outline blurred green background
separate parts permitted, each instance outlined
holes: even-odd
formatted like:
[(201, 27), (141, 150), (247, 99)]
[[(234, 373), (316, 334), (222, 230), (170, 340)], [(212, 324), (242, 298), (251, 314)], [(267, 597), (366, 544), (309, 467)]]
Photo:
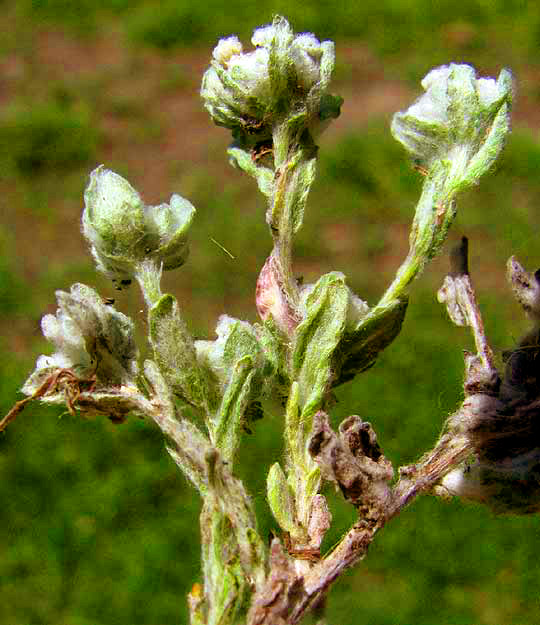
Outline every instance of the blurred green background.
[[(166, 288), (177, 295), (196, 336), (211, 337), (220, 312), (254, 321), (254, 281), (271, 245), (264, 222), (264, 204), (252, 182), (226, 163), (227, 132), (212, 126), (198, 98), (199, 81), (218, 37), (237, 32), (247, 41), (253, 29), (279, 12), (288, 17), (297, 31), (309, 30), (337, 42), (334, 92), (345, 97), (342, 115), (321, 139), (319, 175), (296, 247), (296, 271), (307, 282), (332, 269), (345, 271), (354, 290), (373, 304), (406, 252), (408, 226), (422, 181), (387, 130), (392, 113), (407, 106), (421, 92), (419, 81), (431, 67), (450, 61), (470, 61), (482, 75), (496, 75), (504, 65), (514, 70), (518, 87), (512, 135), (496, 171), (460, 200), (452, 241), (465, 234), (470, 238), (472, 272), (490, 338), (500, 354), (527, 328), (504, 280), (505, 261), (513, 252), (532, 271), (540, 265), (538, 221), (540, 216), (540, 14), (537, 3), (513, 0), (439, 1), (389, 0), (243, 3), (238, 0), (177, 1), (7, 0), (0, 2), (0, 313), (0, 398), (2, 415), (8, 411), (37, 356), (50, 350), (40, 333), (39, 317), (56, 309), (54, 291), (80, 281), (95, 287), (139, 323), (141, 340), (146, 326), (137, 290), (118, 292), (94, 270), (78, 225), (88, 171), (101, 162), (127, 177), (149, 203), (167, 201), (173, 191), (188, 197), (198, 209), (188, 265), (166, 277)], [(8, 625), (168, 625), (188, 622), (185, 595), (199, 577), (198, 500), (165, 452), (162, 437), (152, 424), (133, 419), (121, 427), (104, 420), (89, 421), (37, 405), (30, 406), (0, 437), (0, 623)], [(329, 624), (412, 625), (508, 625), (540, 622), (539, 518), (496, 518), (481, 507), (422, 498), (395, 520), (376, 539), (368, 558), (334, 587), (328, 605)], [(416, 284), (403, 332), (371, 371), (341, 389), (332, 416), (335, 422), (353, 412), (372, 421), (387, 456), (397, 464), (413, 461), (435, 441), (445, 416), (454, 409), (461, 395), (462, 349), (472, 347), (468, 333), (452, 326), (434, 296), (448, 265), (443, 257)], [(263, 536), (275, 527), (266, 509), (264, 474), (281, 452), (281, 418), (277, 410), (245, 437), (241, 466), (259, 511)], [(336, 522), (324, 545), (330, 548), (354, 517), (332, 491), (328, 491)], [(232, 260), (212, 239), (233, 253)]]

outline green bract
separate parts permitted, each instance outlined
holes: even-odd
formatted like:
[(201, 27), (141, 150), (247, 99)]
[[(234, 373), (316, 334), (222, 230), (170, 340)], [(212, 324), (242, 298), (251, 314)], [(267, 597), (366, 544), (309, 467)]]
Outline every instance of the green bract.
[(137, 192), (124, 178), (101, 165), (91, 173), (89, 183), (84, 193), (85, 207), (82, 219), (83, 234), (90, 243), (99, 269), (112, 278), (119, 280), (130, 280), (134, 275), (137, 267), (143, 260), (152, 259), (165, 269), (174, 269), (185, 262), (188, 252), (186, 235), (196, 210), (187, 200), (176, 194), (172, 196), (169, 204), (161, 204), (157, 206), (146, 206)]

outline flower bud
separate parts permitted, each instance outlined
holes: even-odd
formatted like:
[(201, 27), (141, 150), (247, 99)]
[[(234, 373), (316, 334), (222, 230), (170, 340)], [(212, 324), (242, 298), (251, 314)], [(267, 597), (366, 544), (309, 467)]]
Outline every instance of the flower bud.
[(152, 259), (163, 265), (163, 269), (173, 269), (184, 263), (188, 252), (186, 234), (194, 215), (195, 209), (188, 201), (176, 194), (171, 197), (170, 203), (156, 206), (146, 206), (137, 192), (124, 178), (102, 166), (91, 172), (90, 180), (84, 194), (85, 206), (82, 219), (83, 233), (92, 246), (92, 253), (100, 270), (110, 277), (117, 280), (128, 280), (133, 277), (137, 265), (143, 260)]
[(306, 124), (310, 127), (330, 118), (338, 116), (342, 99), (330, 96), (327, 91), (334, 64), (334, 43), (329, 41), (320, 42), (310, 33), (295, 35), (285, 18), (277, 17), (272, 24), (257, 29), (252, 36), (253, 51), (244, 53), (241, 42), (234, 36), (220, 40), (213, 53), (213, 59), (203, 78), (201, 93), (206, 108), (216, 124), (232, 129), (236, 139), (247, 140), (250, 134), (258, 141), (271, 136), (274, 122), (289, 115), (307, 113)]

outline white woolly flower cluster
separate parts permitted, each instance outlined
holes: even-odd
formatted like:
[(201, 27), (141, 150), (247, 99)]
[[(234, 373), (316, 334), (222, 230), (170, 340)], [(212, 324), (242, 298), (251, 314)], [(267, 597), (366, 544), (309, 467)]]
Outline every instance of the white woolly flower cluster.
[(22, 389), (25, 394), (30, 395), (34, 393), (46, 376), (58, 369), (70, 369), (79, 376), (84, 377), (95, 373), (97, 383), (102, 386), (118, 386), (132, 382), (138, 371), (137, 363), (138, 353), (133, 334), (133, 324), (130, 319), (103, 301), (93, 289), (82, 284), (74, 284), (69, 292), (57, 291), (56, 295), (59, 307), (55, 315), (49, 314), (44, 316), (41, 323), (43, 334), (55, 347), (56, 351), (50, 356), (42, 355), (38, 358), (35, 371)]
[(420, 164), (429, 169), (435, 161), (444, 159), (463, 160), (462, 169), (469, 170), (469, 175), (476, 180), (493, 162), (502, 148), (501, 137), (507, 132), (509, 123), (509, 112), (512, 96), (512, 75), (507, 69), (502, 70), (497, 80), (490, 78), (477, 78), (474, 68), (465, 64), (450, 64), (430, 70), (421, 83), (426, 92), (405, 111), (393, 115), (392, 130), (394, 135)]
[(326, 93), (334, 65), (334, 43), (329, 41), (320, 42), (311, 32), (295, 35), (285, 18), (276, 18), (273, 23), (255, 30), (251, 41), (255, 49), (246, 53), (236, 35), (221, 39), (214, 50), (210, 68), (204, 74), (201, 91), (205, 106), (216, 124), (231, 128), (238, 134), (268, 134), (272, 119), (278, 115), (283, 115), (283, 108), (297, 111), (303, 107), (314, 106), (316, 110), (309, 112), (319, 114), (326, 119), (338, 116), (341, 99), (333, 98)]

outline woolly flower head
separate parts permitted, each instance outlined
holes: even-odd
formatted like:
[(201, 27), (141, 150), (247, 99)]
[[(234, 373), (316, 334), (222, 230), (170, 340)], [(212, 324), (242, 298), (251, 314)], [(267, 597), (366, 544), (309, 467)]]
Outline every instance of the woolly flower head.
[(104, 302), (94, 290), (82, 284), (74, 284), (69, 292), (60, 291), (56, 293), (59, 307), (55, 315), (49, 314), (44, 316), (41, 323), (43, 334), (54, 346), (56, 350), (51, 356), (42, 355), (38, 359), (35, 370), (22, 389), (25, 394), (32, 395), (48, 375), (58, 369), (69, 369), (79, 376), (84, 377), (95, 374), (97, 384), (102, 387), (119, 386), (133, 381), (137, 374), (137, 363), (138, 353), (133, 334), (133, 324), (130, 319)]
[(467, 186), (475, 182), (494, 162), (502, 148), (505, 136), (509, 130), (510, 112), (513, 90), (511, 73), (504, 68), (496, 80), (492, 78), (477, 78), (474, 68), (465, 64), (451, 64), (432, 69), (421, 82), (425, 93), (405, 111), (395, 114), (392, 123), (392, 134), (424, 168), (430, 169), (437, 163), (448, 159), (459, 172), (457, 183)]
[(146, 206), (137, 191), (124, 178), (112, 171), (100, 166), (91, 173), (89, 183), (84, 193), (85, 207), (82, 219), (82, 230), (90, 245), (99, 269), (112, 278), (120, 281), (132, 279), (138, 263), (146, 259), (154, 259), (166, 269), (172, 269), (182, 265), (188, 255), (187, 232), (191, 224), (195, 211), (194, 207), (187, 200), (176, 194), (172, 196), (169, 203), (156, 206)]
[(202, 84), (201, 93), (205, 106), (216, 124), (232, 129), (236, 138), (256, 135), (259, 140), (270, 135), (273, 121), (278, 118), (293, 112), (297, 115), (304, 109), (312, 124), (314, 118), (326, 119), (338, 116), (341, 99), (329, 95), (327, 91), (334, 64), (334, 43), (329, 41), (321, 42), (311, 33), (295, 35), (287, 21), (281, 17), (277, 17), (272, 24), (256, 29), (252, 38), (253, 50), (246, 53), (236, 35), (221, 39), (214, 50), (211, 65), (204, 75)]

